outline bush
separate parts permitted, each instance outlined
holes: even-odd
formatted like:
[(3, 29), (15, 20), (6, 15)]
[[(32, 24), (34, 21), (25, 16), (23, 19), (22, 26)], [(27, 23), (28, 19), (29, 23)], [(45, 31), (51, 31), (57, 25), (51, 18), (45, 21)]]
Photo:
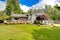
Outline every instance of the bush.
[(3, 21), (6, 19), (6, 14), (5, 16), (4, 12), (0, 12), (0, 20)]

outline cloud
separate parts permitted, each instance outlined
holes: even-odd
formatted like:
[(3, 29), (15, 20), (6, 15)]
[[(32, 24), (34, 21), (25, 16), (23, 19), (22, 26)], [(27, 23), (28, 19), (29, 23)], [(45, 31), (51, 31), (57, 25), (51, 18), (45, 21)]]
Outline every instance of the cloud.
[(42, 0), (42, 3), (53, 6), (56, 4), (60, 5), (58, 1), (60, 0)]
[[(25, 12), (27, 12), (30, 8), (35, 9), (44, 8), (45, 5), (48, 5), (55, 6), (53, 5), (58, 4), (60, 7), (60, 2), (57, 0), (43, 0), (39, 2), (31, 7), (25, 6), (27, 5), (21, 5), (20, 3), (20, 8)], [(5, 10), (6, 6), (6, 2), (4, 2), (0, 1), (0, 10)]]
[(59, 0), (42, 0), (41, 2), (37, 3), (37, 4), (32, 6), (33, 10), (34, 9), (44, 8), (45, 5), (51, 5), (52, 7), (56, 4), (58, 4), (60, 7), (60, 2), (57, 1)]
[(21, 5), (20, 3), (20, 8), (25, 12), (26, 12), (32, 7), (25, 6), (27, 5)]
[[(0, 11), (4, 11), (6, 7), (6, 2), (4, 2), (0, 1)], [(21, 5), (20, 3), (20, 8), (25, 12), (26, 12), (32, 7), (25, 6), (27, 5)]]
[(3, 10), (1, 11), (5, 10), (6, 6), (6, 3), (1, 1), (0, 2), (0, 11)]

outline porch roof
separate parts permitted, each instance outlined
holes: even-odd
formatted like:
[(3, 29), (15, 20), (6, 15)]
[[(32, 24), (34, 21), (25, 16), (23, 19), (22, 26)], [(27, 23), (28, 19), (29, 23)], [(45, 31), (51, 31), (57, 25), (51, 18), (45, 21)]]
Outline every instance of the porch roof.
[(27, 14), (14, 14), (12, 15), (10, 16), (12, 17), (28, 17)]

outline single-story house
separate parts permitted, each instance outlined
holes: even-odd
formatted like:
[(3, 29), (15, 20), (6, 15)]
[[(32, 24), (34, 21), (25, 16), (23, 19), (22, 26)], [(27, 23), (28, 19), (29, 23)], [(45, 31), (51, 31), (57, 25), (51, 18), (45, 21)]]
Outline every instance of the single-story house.
[[(33, 24), (35, 20), (36, 21), (37, 19), (37, 21), (42, 20), (48, 20), (49, 19), (48, 15), (47, 15), (43, 13), (37, 13), (25, 14), (16, 14), (12, 12), (14, 11), (11, 11), (11, 13), (10, 18), (11, 16), (10, 22), (15, 23), (29, 23)], [(45, 17), (46, 16), (48, 17)]]
[(28, 23), (28, 15), (26, 14), (14, 14), (12, 15), (11, 16), (11, 22), (23, 23)]

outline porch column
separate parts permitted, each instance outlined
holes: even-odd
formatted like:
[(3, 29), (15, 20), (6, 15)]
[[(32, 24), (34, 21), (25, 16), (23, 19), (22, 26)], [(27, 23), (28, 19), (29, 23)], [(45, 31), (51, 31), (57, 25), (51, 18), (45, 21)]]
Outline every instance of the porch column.
[(14, 22), (14, 17), (11, 17), (11, 22)]

